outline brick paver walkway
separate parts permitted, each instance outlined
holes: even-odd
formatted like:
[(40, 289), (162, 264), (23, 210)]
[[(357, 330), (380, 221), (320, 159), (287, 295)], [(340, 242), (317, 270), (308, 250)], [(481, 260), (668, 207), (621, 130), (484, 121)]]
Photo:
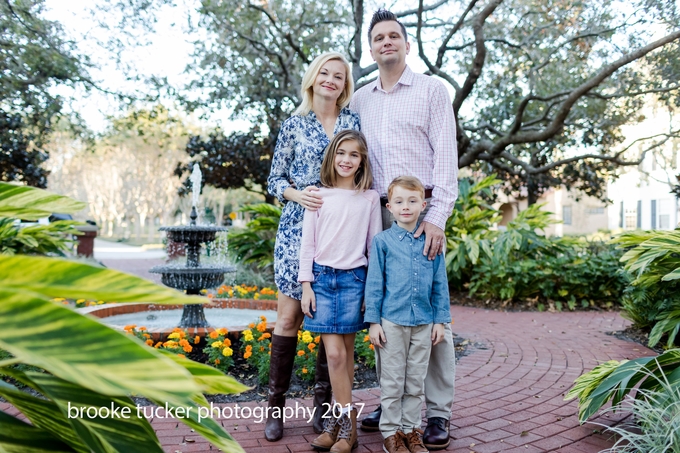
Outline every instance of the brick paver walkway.
[[(470, 341), (468, 355), (459, 359), (456, 377), (456, 396), (451, 419), (451, 445), (444, 451), (463, 453), (519, 452), (528, 453), (555, 451), (566, 453), (594, 453), (613, 445), (607, 434), (601, 434), (602, 426), (590, 423), (579, 426), (576, 401), (565, 402), (562, 397), (580, 374), (607, 360), (619, 360), (654, 355), (652, 351), (635, 343), (620, 340), (605, 333), (623, 329), (628, 323), (616, 313), (578, 312), (574, 313), (500, 312), (453, 306), (451, 310), (455, 321), (453, 329), (457, 335)], [(316, 435), (303, 417), (287, 422), (284, 439), (272, 444), (263, 438), (264, 425), (252, 416), (248, 418), (222, 418), (218, 419), (248, 453), (274, 453), (311, 452), (309, 443)], [(156, 418), (151, 420), (165, 450), (170, 453), (207, 452), (218, 450), (177, 420)], [(126, 259), (123, 254), (119, 259), (104, 259), (106, 266), (149, 278), (158, 277), (148, 273), (148, 267), (164, 262), (155, 257), (151, 259)], [(382, 451), (382, 439), (379, 433), (360, 432), (357, 453)], [(379, 389), (354, 391), (354, 401), (365, 403), (365, 414), (379, 405)], [(628, 414), (609, 415), (591, 420), (604, 426), (616, 423)], [(266, 402), (239, 403), (247, 411), (266, 406)], [(287, 405), (311, 407), (311, 400), (292, 399)], [(220, 405), (233, 411), (236, 405)]]
[[(451, 443), (447, 451), (464, 453), (517, 452), (529, 453), (555, 451), (566, 453), (594, 453), (613, 445), (609, 435), (599, 434), (603, 427), (589, 423), (579, 426), (576, 401), (565, 402), (562, 397), (578, 376), (603, 361), (628, 359), (655, 354), (649, 350), (634, 343), (623, 341), (604, 333), (623, 329), (628, 323), (616, 313), (579, 312), (575, 313), (499, 312), (453, 306), (452, 311), (455, 320), (454, 333), (471, 341), (469, 354), (459, 359), (456, 378), (456, 396), (451, 421)], [(309, 442), (317, 435), (302, 417), (287, 423), (284, 439), (272, 444), (263, 438), (263, 424), (251, 419), (220, 419), (222, 423), (248, 453), (311, 452)], [(168, 453), (214, 451), (207, 442), (180, 423), (157, 420), (151, 421)], [(357, 453), (382, 451), (382, 439), (379, 433), (360, 432)], [(354, 391), (355, 400), (366, 404), (365, 411), (372, 411), (379, 403), (379, 389)], [(609, 425), (616, 423), (627, 414), (594, 418), (594, 422)], [(288, 406), (302, 405), (310, 407), (311, 400), (288, 400)], [(246, 408), (264, 407), (267, 403), (242, 403)]]

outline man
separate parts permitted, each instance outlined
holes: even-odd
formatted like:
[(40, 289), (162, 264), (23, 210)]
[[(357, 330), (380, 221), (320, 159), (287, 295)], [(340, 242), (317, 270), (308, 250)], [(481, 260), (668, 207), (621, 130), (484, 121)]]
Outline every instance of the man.
[[(457, 152), (455, 121), (448, 93), (442, 81), (420, 74), (414, 74), (406, 64), (405, 58), (410, 49), (405, 29), (393, 13), (381, 9), (374, 14), (368, 29), (370, 52), (379, 69), (378, 79), (356, 91), (349, 108), (360, 114), (362, 132), (366, 135), (375, 188), (382, 196), (384, 230), (391, 225), (392, 219), (385, 206), (388, 185), (394, 178), (404, 175), (414, 176), (421, 180), (426, 188), (427, 207), (420, 226), (414, 236), (426, 235), (423, 253), (431, 259), (444, 251), (445, 241), (444, 227), (457, 197)], [(455, 357), (450, 324), (446, 325), (445, 341), (433, 346), (425, 383), (426, 414), (428, 421), (423, 438), (426, 447), (434, 451), (449, 446), (449, 422), (454, 395)], [(372, 431), (379, 430), (380, 407), (362, 421), (362, 429)], [(379, 356), (376, 369), (380, 376)]]

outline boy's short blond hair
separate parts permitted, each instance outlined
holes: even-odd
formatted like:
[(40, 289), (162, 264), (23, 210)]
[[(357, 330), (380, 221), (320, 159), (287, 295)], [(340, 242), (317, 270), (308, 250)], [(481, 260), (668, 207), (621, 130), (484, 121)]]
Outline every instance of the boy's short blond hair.
[(423, 201), (425, 198), (425, 189), (423, 185), (419, 179), (415, 177), (411, 176), (399, 176), (392, 181), (389, 186), (387, 193), (388, 201), (391, 200), (394, 188), (397, 187), (401, 187), (407, 190), (419, 192)]

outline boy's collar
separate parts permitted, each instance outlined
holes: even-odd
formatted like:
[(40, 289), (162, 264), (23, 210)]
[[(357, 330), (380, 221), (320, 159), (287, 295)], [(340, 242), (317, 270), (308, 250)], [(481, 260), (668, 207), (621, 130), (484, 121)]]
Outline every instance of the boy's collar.
[(412, 231), (409, 231), (399, 226), (396, 220), (394, 220), (392, 224), (391, 228), (397, 236), (399, 240), (403, 240), (403, 239), (409, 232), (412, 236), (418, 228), (420, 224), (420, 222), (417, 223), (415, 227)]

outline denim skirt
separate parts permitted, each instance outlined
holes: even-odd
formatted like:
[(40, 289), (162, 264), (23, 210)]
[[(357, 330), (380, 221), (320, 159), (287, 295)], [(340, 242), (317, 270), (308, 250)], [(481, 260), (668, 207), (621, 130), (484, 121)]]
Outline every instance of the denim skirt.
[(350, 334), (368, 328), (368, 324), (364, 323), (362, 308), (367, 270), (364, 266), (348, 270), (341, 270), (313, 263), (313, 269), (314, 281), (311, 285), (315, 294), (316, 306), (316, 311), (312, 311), (313, 318), (304, 317), (304, 329), (317, 333)]

